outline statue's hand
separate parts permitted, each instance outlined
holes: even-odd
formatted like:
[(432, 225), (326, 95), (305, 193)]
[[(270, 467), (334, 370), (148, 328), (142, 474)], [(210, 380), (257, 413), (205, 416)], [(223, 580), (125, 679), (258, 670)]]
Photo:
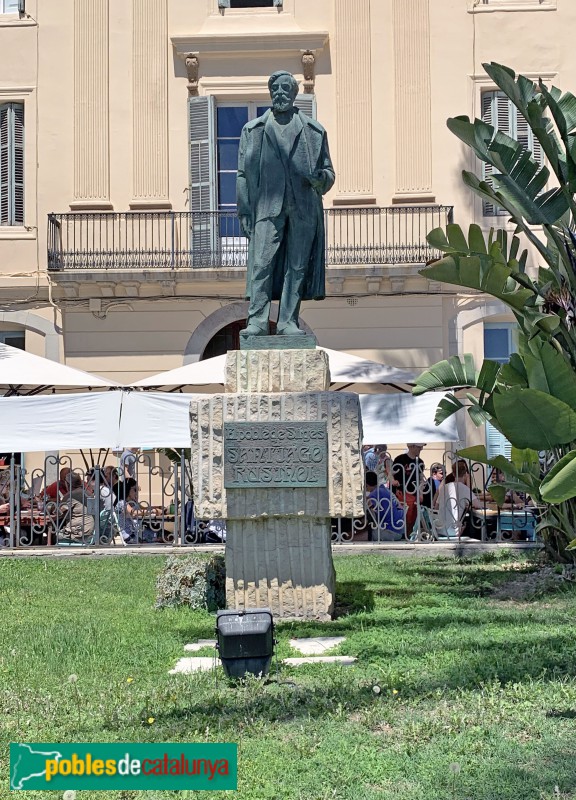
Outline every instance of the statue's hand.
[(319, 192), (323, 192), (325, 181), (325, 176), (323, 170), (317, 170), (317, 171), (308, 176), (308, 180), (312, 187)]
[(242, 230), (247, 238), (251, 238), (252, 230), (251, 217), (247, 215), (242, 215), (238, 218), (240, 219), (240, 223)]

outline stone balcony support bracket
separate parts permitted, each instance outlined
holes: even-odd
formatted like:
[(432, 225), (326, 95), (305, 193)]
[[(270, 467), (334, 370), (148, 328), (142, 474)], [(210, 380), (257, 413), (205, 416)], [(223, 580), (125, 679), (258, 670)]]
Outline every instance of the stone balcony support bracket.
[(199, 96), (199, 90), (201, 61), (212, 58), (237, 58), (249, 54), (265, 57), (278, 56), (295, 56), (300, 59), (302, 66), (302, 91), (306, 94), (314, 94), (316, 57), (324, 48), (328, 40), (328, 32), (324, 31), (315, 32), (301, 31), (278, 31), (241, 34), (174, 36), (171, 40), (177, 56), (185, 62), (188, 81), (187, 85), (189, 96)]

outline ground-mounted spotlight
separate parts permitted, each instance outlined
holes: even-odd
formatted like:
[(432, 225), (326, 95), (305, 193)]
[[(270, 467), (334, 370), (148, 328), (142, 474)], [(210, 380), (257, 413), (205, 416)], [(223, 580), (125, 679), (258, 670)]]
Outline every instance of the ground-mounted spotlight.
[(272, 659), (275, 644), (273, 618), (270, 609), (250, 609), (248, 610), (227, 610), (218, 612), (216, 624), (217, 647), (225, 673), (230, 678), (241, 678), (249, 674), (262, 677), (268, 674)]

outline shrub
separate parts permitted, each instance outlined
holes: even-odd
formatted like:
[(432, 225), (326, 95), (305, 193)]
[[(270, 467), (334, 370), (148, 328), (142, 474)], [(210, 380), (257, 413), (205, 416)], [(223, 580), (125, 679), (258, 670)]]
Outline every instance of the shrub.
[(182, 557), (169, 556), (162, 571), (158, 576), (156, 585), (157, 591), (156, 608), (176, 607), (183, 604), (195, 609), (205, 609), (212, 611), (225, 607), (225, 560), (223, 555), (217, 554), (206, 558), (198, 554)]

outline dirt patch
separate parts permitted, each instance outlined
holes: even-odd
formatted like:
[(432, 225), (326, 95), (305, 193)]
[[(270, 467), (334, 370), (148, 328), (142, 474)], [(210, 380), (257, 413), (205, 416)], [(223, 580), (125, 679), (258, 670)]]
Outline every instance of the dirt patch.
[(566, 569), (562, 572), (558, 572), (555, 567), (547, 566), (533, 572), (519, 576), (496, 587), (492, 596), (496, 599), (520, 601), (527, 600), (549, 593), (553, 593), (574, 580), (574, 569)]

